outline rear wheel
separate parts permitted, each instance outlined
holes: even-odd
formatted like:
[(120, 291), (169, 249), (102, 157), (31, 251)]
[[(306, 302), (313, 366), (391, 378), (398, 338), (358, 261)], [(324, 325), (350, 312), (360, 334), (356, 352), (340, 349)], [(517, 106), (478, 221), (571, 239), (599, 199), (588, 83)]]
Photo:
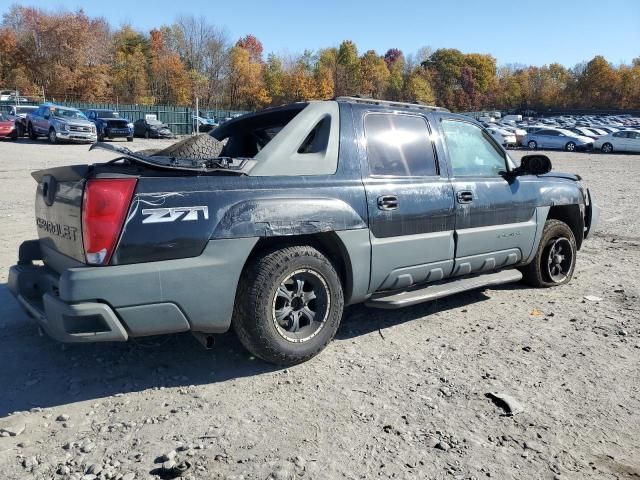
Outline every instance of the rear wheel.
[(253, 354), (268, 362), (290, 366), (308, 360), (325, 348), (335, 335), (343, 313), (344, 302), (341, 282), (331, 262), (315, 248), (308, 246), (292, 246), (276, 250), (271, 250), (251, 261), (245, 268), (237, 290), (233, 320), (233, 326), (242, 344)]
[(565, 150), (570, 152), (574, 152), (576, 149), (576, 144), (573, 142), (568, 142), (565, 146)]
[(533, 140), (530, 140), (527, 145), (530, 150), (534, 150), (537, 149), (537, 142)]
[(601, 151), (604, 153), (612, 153), (613, 151), (613, 147), (611, 143), (604, 143), (601, 148)]
[(575, 267), (577, 248), (574, 234), (567, 224), (558, 220), (552, 219), (546, 221), (541, 240), (533, 261), (528, 265), (521, 268), (523, 275), (523, 280), (531, 286), (544, 288), (561, 285), (569, 282), (573, 275)]

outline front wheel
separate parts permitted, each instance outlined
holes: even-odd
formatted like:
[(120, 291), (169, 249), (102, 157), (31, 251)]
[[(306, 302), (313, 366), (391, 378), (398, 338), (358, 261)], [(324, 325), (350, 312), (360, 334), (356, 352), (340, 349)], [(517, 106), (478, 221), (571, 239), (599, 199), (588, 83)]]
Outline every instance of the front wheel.
[(568, 142), (565, 146), (565, 150), (569, 152), (574, 152), (576, 149), (576, 144), (573, 142)]
[(536, 150), (537, 148), (537, 142), (532, 140), (530, 141), (529, 141), (527, 145), (530, 150)]
[(322, 253), (310, 246), (292, 246), (276, 250), (271, 250), (255, 258), (246, 266), (239, 283), (236, 295), (233, 326), (242, 344), (254, 355), (268, 362), (284, 365), (293, 365), (309, 360), (325, 348), (335, 335), (343, 313), (344, 301), (341, 281), (333, 265)]
[(133, 136), (129, 136), (131, 137), (127, 137), (127, 142), (133, 142)]
[(48, 138), (50, 143), (53, 144), (57, 143), (57, 139), (55, 130), (52, 127), (49, 131)]
[(601, 148), (601, 151), (604, 153), (608, 154), (613, 152), (613, 148), (612, 144), (608, 143), (604, 143)]
[(24, 127), (22, 124), (18, 123), (16, 125), (17, 136), (19, 137), (23, 137), (24, 135)]
[(31, 140), (37, 140), (37, 136), (33, 129), (33, 128), (32, 124), (28, 124), (28, 129), (27, 127), (28, 133), (28, 135)]
[(532, 286), (544, 288), (561, 285), (569, 282), (573, 275), (575, 267), (577, 250), (576, 242), (573, 232), (568, 225), (558, 220), (552, 219), (546, 221), (538, 249), (532, 262), (521, 269), (524, 282)]

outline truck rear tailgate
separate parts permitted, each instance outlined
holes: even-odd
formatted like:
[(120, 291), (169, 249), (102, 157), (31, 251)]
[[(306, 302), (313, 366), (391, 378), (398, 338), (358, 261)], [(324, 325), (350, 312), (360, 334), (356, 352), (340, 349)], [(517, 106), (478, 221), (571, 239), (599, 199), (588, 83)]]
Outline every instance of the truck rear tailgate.
[(32, 174), (38, 183), (35, 201), (35, 210), (36, 224), (43, 258), (46, 264), (48, 254), (62, 254), (79, 262), (85, 263), (82, 234), (82, 218), (81, 213), (84, 187), (88, 170), (88, 165), (77, 165), (36, 171)]

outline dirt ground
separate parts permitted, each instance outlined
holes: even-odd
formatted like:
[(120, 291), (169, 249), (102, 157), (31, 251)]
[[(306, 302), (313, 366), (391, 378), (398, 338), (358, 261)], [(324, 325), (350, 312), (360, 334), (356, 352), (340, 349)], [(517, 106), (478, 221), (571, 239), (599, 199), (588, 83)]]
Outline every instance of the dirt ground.
[[(352, 306), (346, 313), (335, 341), (320, 356), (305, 364), (284, 370), (250, 357), (232, 334), (221, 336), (213, 350), (205, 350), (188, 334), (128, 343), (65, 346), (42, 336), (6, 290), (8, 267), (15, 262), (20, 241), (36, 237), (33, 206), (35, 183), (28, 173), (44, 167), (109, 159), (108, 153), (88, 153), (86, 146), (24, 141), (0, 145), (0, 433), (0, 479), (162, 479), (161, 460), (191, 463), (184, 479), (331, 479), (408, 478), (589, 479), (640, 478), (640, 221), (638, 214), (640, 156), (549, 152), (556, 170), (579, 173), (604, 209), (599, 231), (580, 250), (575, 277), (568, 286), (538, 291), (519, 284), (457, 296), (400, 311), (384, 311)], [(507, 393), (521, 405), (523, 412), (509, 417), (485, 395), (491, 392)], [(164, 145), (162, 141), (135, 141), (135, 149)]]

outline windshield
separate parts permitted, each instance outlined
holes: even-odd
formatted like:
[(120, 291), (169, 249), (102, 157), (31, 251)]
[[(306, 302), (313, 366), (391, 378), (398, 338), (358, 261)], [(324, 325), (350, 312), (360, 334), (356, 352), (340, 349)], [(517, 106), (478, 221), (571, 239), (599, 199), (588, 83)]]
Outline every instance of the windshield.
[(86, 116), (81, 112), (77, 110), (67, 109), (56, 109), (52, 108), (51, 111), (52, 115), (56, 117), (68, 119), (82, 119), (86, 120)]
[(16, 114), (25, 114), (31, 112), (32, 112), (38, 107), (16, 107)]
[(100, 118), (112, 118), (116, 119), (121, 117), (120, 116), (118, 112), (106, 111), (99, 111), (95, 113), (97, 113), (97, 117)]

